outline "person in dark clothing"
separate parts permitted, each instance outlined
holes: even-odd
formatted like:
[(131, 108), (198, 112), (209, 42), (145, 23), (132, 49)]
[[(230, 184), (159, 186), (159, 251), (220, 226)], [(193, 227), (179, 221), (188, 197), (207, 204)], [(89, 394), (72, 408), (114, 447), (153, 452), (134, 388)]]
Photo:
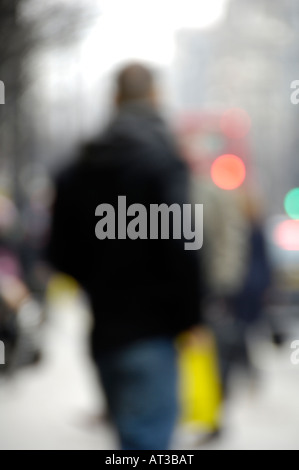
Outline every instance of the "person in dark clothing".
[(200, 278), (198, 252), (184, 249), (185, 240), (172, 238), (172, 217), (169, 218), (169, 239), (129, 238), (124, 234), (99, 240), (94, 232), (98, 219), (94, 214), (99, 204), (110, 204), (115, 210), (117, 235), (123, 213), (117, 213), (119, 196), (125, 196), (127, 205), (142, 204), (150, 214), (150, 204), (182, 205), (189, 203), (189, 175), (172, 138), (158, 112), (153, 75), (146, 67), (133, 63), (118, 74), (116, 95), (117, 113), (99, 140), (85, 147), (80, 158), (62, 173), (57, 183), (57, 196), (53, 212), (52, 228), (48, 253), (49, 260), (55, 268), (74, 277), (89, 295), (95, 320), (92, 335), (92, 353), (100, 372), (109, 407), (109, 412), (118, 430), (123, 449), (164, 449), (168, 447), (177, 416), (176, 383), (177, 377), (174, 339), (177, 334), (194, 326), (200, 321)]
[(226, 391), (228, 387), (229, 376), (234, 365), (238, 364), (244, 367), (250, 378), (256, 379), (256, 371), (251, 362), (250, 351), (248, 345), (248, 335), (252, 327), (256, 326), (261, 319), (265, 316), (265, 311), (267, 294), (271, 288), (273, 273), (270, 259), (266, 244), (266, 240), (263, 231), (262, 216), (260, 212), (260, 205), (250, 193), (244, 192), (243, 197), (243, 205), (244, 213), (248, 221), (248, 233), (247, 237), (248, 251), (246, 267), (242, 284), (238, 291), (228, 300), (228, 308), (231, 315), (231, 322), (227, 330), (229, 334), (225, 335), (226, 347), (222, 350), (226, 352), (222, 355), (223, 371), (225, 390)]
[(272, 279), (272, 272), (271, 265), (267, 251), (265, 238), (261, 226), (257, 221), (253, 220), (249, 236), (249, 245), (250, 249), (249, 254), (248, 265), (245, 280), (242, 287), (238, 293), (233, 299), (232, 304), (238, 320), (248, 325), (252, 324), (259, 320), (263, 313), (266, 292), (270, 288)]

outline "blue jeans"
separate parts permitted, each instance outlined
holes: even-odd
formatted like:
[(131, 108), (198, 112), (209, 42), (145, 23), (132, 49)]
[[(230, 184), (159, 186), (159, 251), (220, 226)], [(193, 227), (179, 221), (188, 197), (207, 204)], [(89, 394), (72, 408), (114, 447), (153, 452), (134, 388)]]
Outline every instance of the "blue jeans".
[(176, 423), (178, 411), (177, 398), (177, 370), (176, 351), (172, 340), (164, 337), (142, 340), (116, 351), (103, 354), (98, 358), (97, 362), (100, 372), (102, 383), (107, 399), (110, 414), (119, 434), (122, 450), (168, 450), (173, 432)]

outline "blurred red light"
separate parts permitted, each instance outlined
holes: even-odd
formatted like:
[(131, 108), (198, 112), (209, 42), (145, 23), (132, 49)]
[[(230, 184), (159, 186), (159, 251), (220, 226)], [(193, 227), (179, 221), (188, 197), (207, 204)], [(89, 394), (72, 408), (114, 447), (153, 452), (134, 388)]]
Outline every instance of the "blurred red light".
[(238, 157), (234, 155), (222, 155), (215, 160), (212, 166), (211, 171), (211, 176), (213, 181), (216, 185), (222, 189), (227, 190), (232, 190), (236, 189), (242, 185), (245, 179), (246, 175), (246, 169), (244, 164), (242, 160)]
[(281, 248), (288, 251), (299, 251), (299, 221), (295, 220), (287, 220), (280, 223), (276, 228), (274, 232), (274, 242)]
[(251, 120), (248, 114), (245, 110), (237, 108), (232, 108), (225, 112), (221, 118), (220, 127), (224, 135), (225, 135), (229, 138), (234, 139), (240, 139), (245, 137), (249, 133), (251, 126)]

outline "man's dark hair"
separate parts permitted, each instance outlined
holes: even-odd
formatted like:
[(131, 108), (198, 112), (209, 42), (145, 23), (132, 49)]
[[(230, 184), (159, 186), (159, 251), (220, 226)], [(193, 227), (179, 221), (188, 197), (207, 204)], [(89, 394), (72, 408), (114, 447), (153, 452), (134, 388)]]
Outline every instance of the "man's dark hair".
[(147, 67), (141, 64), (137, 63), (133, 63), (120, 70), (116, 78), (116, 91), (117, 97), (119, 102), (125, 102), (141, 100), (146, 100), (151, 98), (153, 94), (155, 86), (155, 81), (153, 72)]

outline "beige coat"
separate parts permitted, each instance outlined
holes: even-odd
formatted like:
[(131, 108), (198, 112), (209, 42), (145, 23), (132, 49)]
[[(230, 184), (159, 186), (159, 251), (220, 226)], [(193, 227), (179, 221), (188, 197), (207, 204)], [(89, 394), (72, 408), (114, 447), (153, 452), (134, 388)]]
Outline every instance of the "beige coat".
[(215, 186), (210, 180), (194, 176), (192, 183), (192, 198), (195, 203), (202, 203), (204, 206), (204, 242), (202, 250), (204, 268), (207, 284), (212, 293), (216, 295), (230, 295), (235, 293), (241, 286), (244, 279), (247, 261), (249, 237), (249, 225), (243, 210), (242, 211), (241, 194), (237, 190), (233, 191), (225, 191)]

